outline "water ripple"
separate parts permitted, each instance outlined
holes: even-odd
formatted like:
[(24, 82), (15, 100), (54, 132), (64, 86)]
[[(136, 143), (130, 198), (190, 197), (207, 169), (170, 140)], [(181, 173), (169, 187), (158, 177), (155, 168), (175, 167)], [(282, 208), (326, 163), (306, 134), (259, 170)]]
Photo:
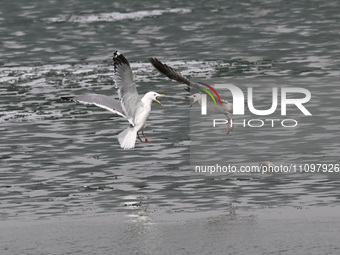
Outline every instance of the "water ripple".
[(73, 15), (62, 15), (55, 17), (44, 19), (48, 22), (54, 23), (63, 22), (88, 23), (97, 22), (112, 22), (124, 20), (140, 20), (146, 18), (154, 17), (169, 13), (182, 14), (190, 13), (191, 11), (190, 9), (182, 8), (173, 8), (175, 9), (154, 10), (140, 11), (125, 13), (118, 12), (106, 13), (93, 14)]

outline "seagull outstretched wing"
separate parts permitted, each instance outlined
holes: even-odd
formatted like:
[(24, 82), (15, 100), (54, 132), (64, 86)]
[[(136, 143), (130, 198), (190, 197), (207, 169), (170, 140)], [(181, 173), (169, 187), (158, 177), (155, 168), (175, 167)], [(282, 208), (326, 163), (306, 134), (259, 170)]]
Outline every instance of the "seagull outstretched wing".
[(75, 101), (84, 104), (94, 105), (105, 109), (109, 111), (119, 115), (125, 118), (126, 118), (124, 111), (119, 100), (114, 99), (112, 96), (109, 96), (97, 94), (92, 93), (92, 94), (79, 95), (77, 96), (61, 97), (62, 100)]
[[(171, 67), (165, 64), (164, 64), (156, 58), (149, 58), (150, 63), (162, 74), (173, 80), (187, 85), (186, 91), (187, 91), (193, 94), (200, 93), (200, 94), (204, 93), (203, 91), (207, 92), (208, 88), (214, 92), (218, 98), (219, 101), (222, 106), (222, 101), (217, 93), (214, 89), (214, 88), (207, 84), (197, 82), (193, 82), (184, 76), (179, 72)], [(212, 96), (210, 96), (208, 100), (212, 100)], [(214, 101), (213, 102), (215, 103), (215, 99), (213, 99)]]
[(198, 84), (191, 83), (189, 79), (185, 77), (179, 72), (171, 67), (165, 64), (164, 64), (156, 58), (149, 58), (150, 63), (162, 74), (173, 80), (175, 80), (180, 83), (186, 84), (189, 86), (197, 86)]
[(128, 61), (119, 51), (115, 51), (113, 55), (114, 66), (115, 76), (115, 83), (118, 90), (118, 95), (120, 99), (121, 105), (126, 117), (130, 123), (130, 124), (135, 125), (134, 120), (135, 113), (141, 102), (140, 96), (138, 94), (134, 80), (132, 71)]

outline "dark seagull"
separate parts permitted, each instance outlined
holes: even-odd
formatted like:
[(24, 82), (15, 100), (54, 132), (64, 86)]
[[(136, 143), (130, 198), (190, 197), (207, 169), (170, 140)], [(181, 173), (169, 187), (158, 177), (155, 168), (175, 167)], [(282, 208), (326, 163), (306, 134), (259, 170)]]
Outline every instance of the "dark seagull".
[[(197, 102), (200, 105), (202, 105), (202, 100), (203, 94), (208, 94), (206, 102), (207, 110), (208, 112), (213, 114), (217, 113), (221, 113), (225, 115), (228, 119), (228, 123), (227, 134), (233, 129), (233, 125), (229, 126), (232, 121), (233, 104), (225, 100), (220, 98), (218, 94), (214, 88), (207, 84), (198, 82), (193, 82), (184, 76), (179, 72), (173, 68), (163, 63), (156, 58), (149, 58), (150, 63), (162, 74), (173, 80), (177, 81), (177, 82), (182, 84), (186, 84), (187, 86), (186, 90), (192, 94), (186, 97), (187, 98), (193, 99), (193, 101), (190, 105), (190, 107)], [(215, 94), (218, 99), (218, 103), (215, 99), (212, 94), (207, 90), (210, 89)]]

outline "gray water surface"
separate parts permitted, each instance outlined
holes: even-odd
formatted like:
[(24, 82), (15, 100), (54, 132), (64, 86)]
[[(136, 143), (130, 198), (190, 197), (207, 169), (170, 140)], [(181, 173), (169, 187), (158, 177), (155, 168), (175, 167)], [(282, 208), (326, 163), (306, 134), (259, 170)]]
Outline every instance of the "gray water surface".
[[(151, 1), (147, 6), (141, 1), (107, 1), (8, 1), (2, 4), (0, 23), (1, 42), (0, 55), (0, 254), (274, 254), (339, 254), (339, 172), (306, 172), (274, 174), (246, 173), (197, 174), (192, 170), (193, 158), (204, 162), (243, 165), (256, 165), (266, 160), (278, 164), (339, 164), (339, 108), (340, 90), (339, 5), (337, 1), (299, 1), (289, 3), (279, 0), (260, 3), (248, 1), (231, 1), (227, 3), (200, 1), (179, 2)], [(156, 57), (194, 80), (212, 84), (231, 83), (245, 91), (250, 85), (258, 91), (254, 100), (262, 107), (268, 108), (268, 88), (284, 86), (307, 88), (313, 96), (306, 106), (313, 115), (306, 117), (293, 110), (288, 117), (297, 119), (300, 123), (295, 129), (276, 128), (250, 129), (236, 126), (228, 137), (224, 126), (212, 130), (209, 117), (193, 122), (192, 113), (200, 110), (198, 106), (190, 108), (184, 85), (175, 83), (160, 75), (148, 62), (147, 57)], [(112, 51), (120, 50), (130, 62), (140, 94), (151, 90), (166, 94), (162, 106), (154, 104), (145, 132), (152, 144), (138, 142), (134, 150), (121, 150), (116, 137), (128, 124), (125, 120), (99, 108), (59, 100), (60, 96), (76, 95), (90, 92), (116, 96), (113, 77)], [(255, 118), (246, 112), (245, 118)], [(230, 95), (222, 94), (230, 101)]]

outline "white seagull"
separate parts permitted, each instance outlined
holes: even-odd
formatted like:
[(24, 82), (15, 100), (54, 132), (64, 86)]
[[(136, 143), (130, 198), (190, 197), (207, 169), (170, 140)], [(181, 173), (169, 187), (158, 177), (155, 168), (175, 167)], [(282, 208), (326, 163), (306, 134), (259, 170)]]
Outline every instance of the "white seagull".
[(143, 131), (146, 125), (146, 122), (151, 111), (151, 105), (153, 100), (161, 104), (157, 97), (166, 96), (152, 91), (147, 93), (142, 97), (138, 94), (134, 80), (132, 71), (128, 61), (118, 50), (113, 53), (114, 70), (115, 76), (115, 83), (118, 93), (119, 100), (115, 99), (114, 96), (109, 96), (97, 94), (90, 94), (68, 97), (61, 97), (62, 100), (74, 101), (85, 104), (92, 104), (110, 111), (127, 119), (130, 123), (129, 127), (118, 134), (118, 138), (121, 148), (126, 149), (130, 149), (135, 147), (136, 137), (142, 142), (139, 134), (140, 130), (145, 138), (145, 142), (150, 143)]
[[(213, 90), (213, 88), (207, 84), (203, 83), (196, 82), (192, 82), (184, 76), (179, 72), (171, 67), (163, 63), (156, 58), (149, 58), (149, 60), (154, 67), (162, 74), (173, 80), (174, 80), (180, 83), (186, 84), (187, 86), (186, 90), (193, 94), (184, 98), (188, 98), (193, 99), (193, 101), (190, 105), (190, 107), (197, 102), (200, 106), (202, 102), (202, 91), (206, 90), (207, 87)], [(230, 128), (230, 123), (232, 123), (233, 104), (223, 99), (218, 98), (221, 103), (216, 103), (211, 97), (207, 97), (207, 108), (208, 112), (213, 113), (222, 113), (228, 118), (228, 122), (227, 134), (234, 129), (232, 124)]]

